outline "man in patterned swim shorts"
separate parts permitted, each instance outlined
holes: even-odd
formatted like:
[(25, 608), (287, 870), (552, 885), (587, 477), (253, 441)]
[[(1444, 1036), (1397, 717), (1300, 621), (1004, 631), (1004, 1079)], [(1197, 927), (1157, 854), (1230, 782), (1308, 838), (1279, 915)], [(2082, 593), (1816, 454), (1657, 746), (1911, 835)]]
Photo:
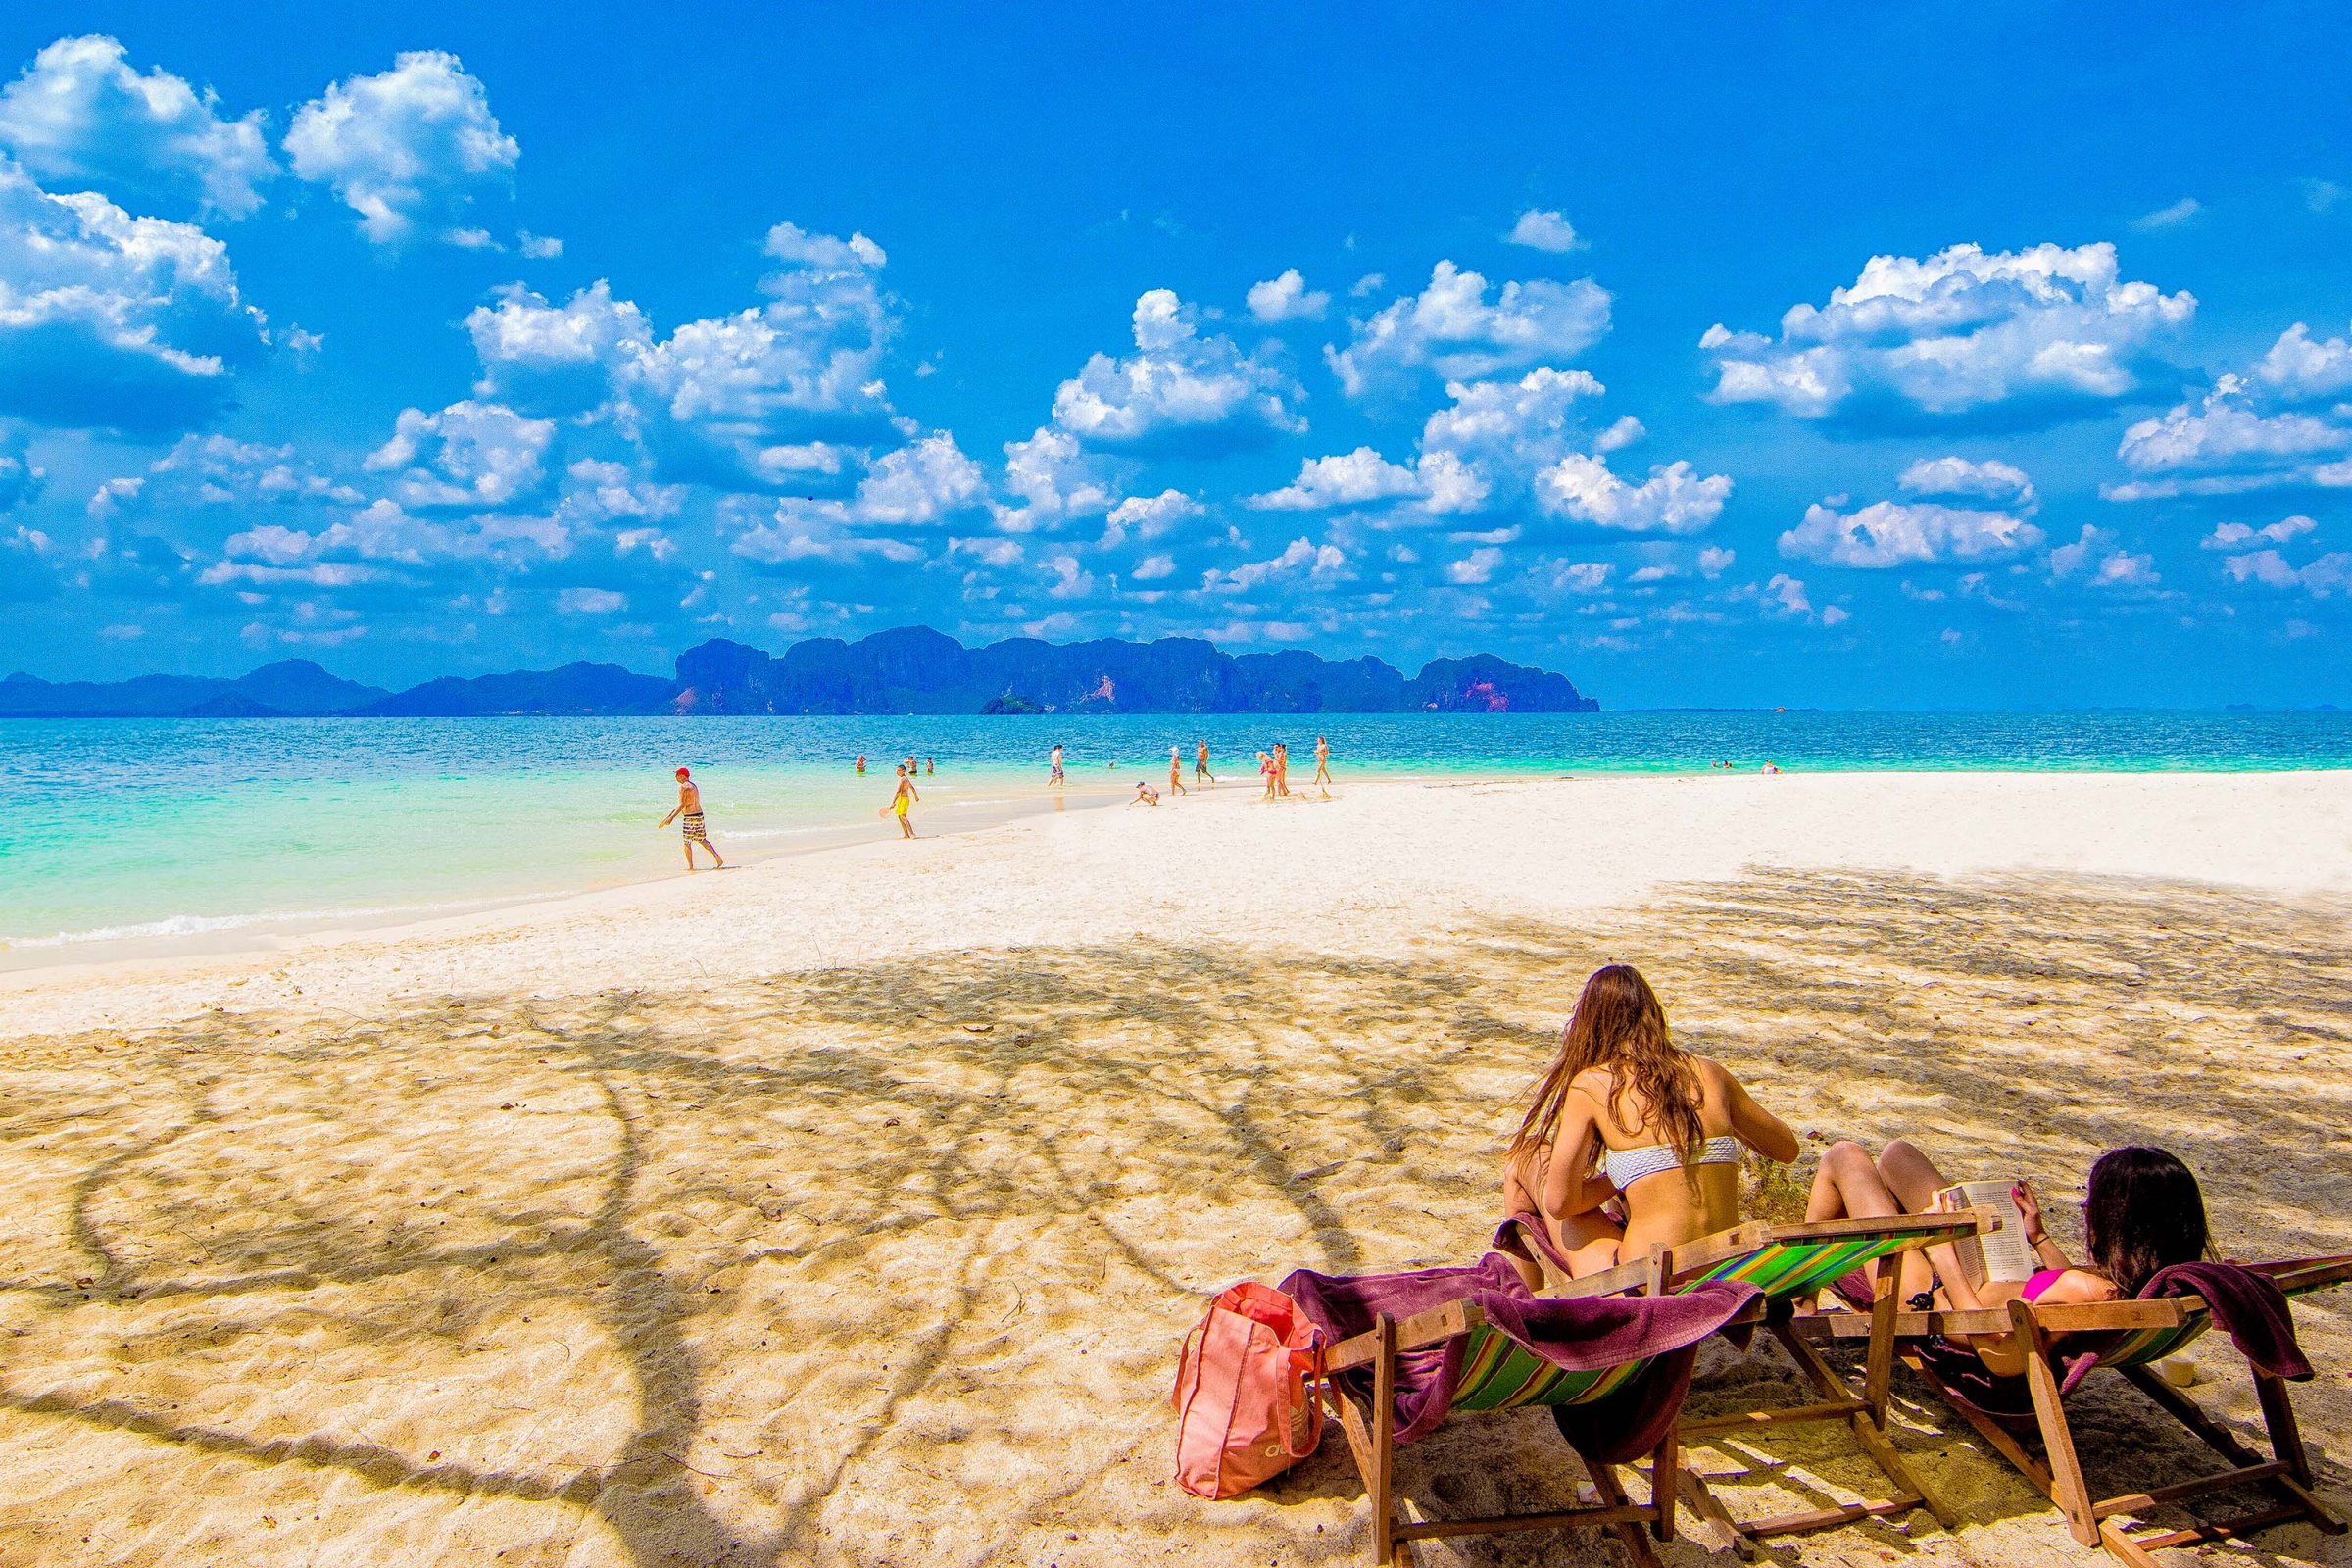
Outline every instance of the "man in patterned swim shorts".
[(680, 820), (683, 834), (683, 848), (689, 873), (696, 869), (694, 848), (699, 842), (711, 856), (715, 868), (724, 868), (724, 861), (709, 839), (698, 786), (693, 782), (688, 767), (679, 767), (676, 772), (679, 794), (678, 804), (660, 825), (665, 829), (672, 820)]

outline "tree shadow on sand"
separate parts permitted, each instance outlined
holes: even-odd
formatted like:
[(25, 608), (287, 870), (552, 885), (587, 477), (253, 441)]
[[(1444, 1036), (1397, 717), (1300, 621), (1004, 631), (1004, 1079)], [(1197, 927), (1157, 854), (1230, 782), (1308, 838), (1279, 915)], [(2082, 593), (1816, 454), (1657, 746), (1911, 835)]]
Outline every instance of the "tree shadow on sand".
[[(0, 1544), (42, 1544), (74, 1511), (121, 1510), (118, 1559), (168, 1561), (226, 1495), (315, 1506), (243, 1555), (285, 1561), (416, 1509), (443, 1521), (440, 1549), (515, 1561), (712, 1564), (1133, 1560), (1141, 1544), (1211, 1558), (1343, 1559), (1363, 1549), (1361, 1508), (1334, 1452), (1249, 1502), (1209, 1508), (1165, 1487), (1165, 1385), (1202, 1291), (1301, 1265), (1345, 1273), (1472, 1259), (1486, 1244), (1500, 1138), (1585, 972), (1614, 957), (1645, 967), (1689, 1045), (1721, 1056), (1818, 1139), (1912, 1134), (1961, 1163), (2029, 1171), (2062, 1194), (2102, 1146), (2162, 1134), (2204, 1177), (2223, 1237), (2245, 1255), (2352, 1247), (2352, 1173), (2330, 1155), (2351, 1100), (2352, 945), (2331, 913), (2169, 886), (1768, 875), (1674, 895), (1584, 930), (1490, 922), (1401, 963), (1203, 945), (978, 953), (779, 975), (721, 994), (464, 998), (355, 1019), (227, 1012), (145, 1034), (17, 1041), (0, 1052), (0, 1185), (17, 1216), (0, 1224), (0, 1427), (15, 1447), (136, 1438), (126, 1472), (45, 1477), (42, 1520), (0, 1514)], [(1411, 1458), (1405, 1488), (1440, 1512), (1557, 1494), (1557, 1451), (1527, 1422), (1463, 1421)], [(1912, 1401), (1902, 1441), (1935, 1483), (1957, 1479), (1973, 1519), (2046, 1512), (1936, 1405)], [(2086, 1453), (2128, 1446), (2136, 1475), (2160, 1480), (2197, 1452), (2104, 1392), (2082, 1402)], [(1859, 1460), (1770, 1434), (1758, 1486), (1811, 1499), (1873, 1485)], [(1937, 1536), (1875, 1525), (1807, 1544), (1804, 1553), (1918, 1551)], [(1454, 1542), (1429, 1559), (1500, 1564), (1551, 1559), (1560, 1540)], [(2308, 1410), (2326, 1490), (2344, 1491), (2342, 1396)], [(2352, 1348), (2330, 1305), (2305, 1315), (2314, 1350)]]

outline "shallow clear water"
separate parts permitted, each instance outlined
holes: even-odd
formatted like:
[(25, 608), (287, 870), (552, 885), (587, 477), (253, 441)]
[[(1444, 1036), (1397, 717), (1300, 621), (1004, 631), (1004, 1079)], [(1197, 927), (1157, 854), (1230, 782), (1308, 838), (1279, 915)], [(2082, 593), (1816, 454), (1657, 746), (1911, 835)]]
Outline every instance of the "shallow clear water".
[[(671, 768), (690, 764), (702, 783), (712, 835), (731, 859), (760, 858), (845, 836), (887, 835), (893, 760), (909, 752), (936, 758), (940, 772), (922, 779), (917, 823), (927, 833), (1047, 803), (1045, 753), (1056, 739), (1068, 745), (1072, 800), (1129, 791), (1138, 777), (1163, 784), (1168, 745), (1182, 744), (1189, 782), (1193, 740), (1205, 735), (1222, 777), (1253, 785), (1253, 752), (1280, 738), (1291, 745), (1295, 780), (1310, 775), (1315, 734), (1330, 736), (1337, 777), (1703, 771), (1720, 759), (1753, 769), (1768, 759), (1790, 770), (1959, 769), (2229, 770), (2352, 767), (2352, 713), (2006, 713), (1636, 712), (1565, 715), (1170, 715), (1073, 719), (951, 717), (309, 720), (0, 720), (0, 947), (52, 949), (63, 938), (164, 936), (234, 928), (251, 922), (420, 910), (642, 879), (678, 867), (678, 834), (655, 830), (672, 803)], [(860, 751), (873, 760), (863, 780), (850, 766)]]

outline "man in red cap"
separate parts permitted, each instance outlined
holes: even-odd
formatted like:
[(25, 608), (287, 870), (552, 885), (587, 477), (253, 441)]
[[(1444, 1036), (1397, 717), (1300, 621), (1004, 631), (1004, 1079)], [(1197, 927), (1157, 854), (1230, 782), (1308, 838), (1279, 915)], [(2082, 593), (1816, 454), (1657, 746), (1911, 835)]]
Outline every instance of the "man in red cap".
[(699, 843), (711, 854), (715, 868), (723, 868), (724, 862), (709, 839), (698, 786), (693, 782), (688, 768), (681, 766), (675, 770), (679, 794), (678, 804), (660, 825), (665, 829), (672, 820), (680, 820), (683, 834), (683, 848), (689, 872), (695, 871), (694, 846)]

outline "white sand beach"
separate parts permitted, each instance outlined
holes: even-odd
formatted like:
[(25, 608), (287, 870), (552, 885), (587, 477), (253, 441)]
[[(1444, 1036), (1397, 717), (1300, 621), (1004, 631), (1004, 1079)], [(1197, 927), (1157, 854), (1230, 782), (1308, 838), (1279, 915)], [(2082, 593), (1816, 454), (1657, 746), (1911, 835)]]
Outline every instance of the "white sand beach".
[[(1499, 1145), (1586, 973), (1611, 959), (1642, 966), (1690, 1048), (1721, 1056), (1811, 1141), (1910, 1135), (1962, 1167), (2042, 1181), (2064, 1245), (2088, 1160), (2123, 1141), (2165, 1144), (2199, 1171), (2226, 1250), (2250, 1257), (2352, 1249), (2352, 774), (1948, 774), (1362, 784), (1270, 808), (1244, 785), (1168, 804), (1032, 816), (958, 836), (856, 847), (395, 930), (322, 933), (243, 955), (0, 974), (1, 1563), (553, 1564), (1327, 1563), (1367, 1559), (1366, 1511), (1340, 1440), (1258, 1495), (1208, 1504), (1168, 1484), (1175, 1349), (1210, 1291), (1241, 1278), (1474, 1261), (1494, 1225)], [(1784, 1543), (1789, 1563), (2090, 1562), (2040, 1499), (1906, 1375), (1896, 1441), (1970, 1524), (1947, 1536), (1924, 1513)], [(1401, 1494), (1431, 1512), (1526, 1508), (1574, 1490), (1546, 1417), (1462, 1417), (1407, 1454)], [(2352, 1289), (2298, 1308), (2318, 1378), (2295, 1392), (2327, 1496), (2352, 1505)], [(1785, 1467), (1724, 1490), (1744, 1512), (1873, 1484), (1842, 1444), (1782, 1433), (1748, 1446)], [(2198, 1458), (2126, 1390), (2083, 1397), (2085, 1454), (2138, 1478)], [(1428, 1544), (1427, 1564), (1621, 1560), (1583, 1533)], [(2255, 1409), (2241, 1362), (2208, 1339), (2199, 1397), (2242, 1423)], [(2297, 1525), (2259, 1538), (2263, 1562), (2352, 1563), (2352, 1546)], [(1693, 1408), (1773, 1367), (1714, 1351)], [(1688, 1538), (1663, 1549), (1676, 1564), (1732, 1560)]]

